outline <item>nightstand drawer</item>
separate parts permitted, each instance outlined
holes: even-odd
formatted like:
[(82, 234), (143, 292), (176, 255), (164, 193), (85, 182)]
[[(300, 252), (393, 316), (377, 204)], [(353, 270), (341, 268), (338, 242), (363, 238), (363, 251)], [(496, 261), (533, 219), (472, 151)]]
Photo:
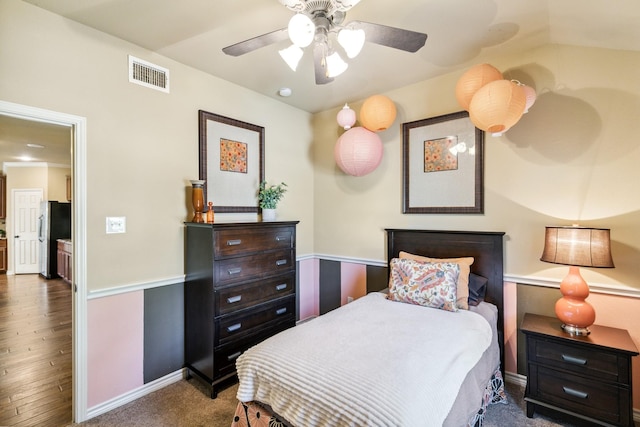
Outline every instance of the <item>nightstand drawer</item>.
[(293, 249), (273, 251), (249, 256), (226, 259), (220, 261), (214, 264), (214, 279), (216, 287), (231, 283), (257, 279), (286, 273), (295, 269), (295, 262)]
[(603, 351), (596, 351), (593, 349), (566, 344), (561, 343), (551, 340), (533, 338), (529, 340), (533, 347), (530, 353), (530, 361), (586, 375), (595, 378), (612, 381), (619, 381), (621, 372), (618, 358), (615, 354)]
[(236, 311), (278, 298), (293, 294), (295, 291), (295, 274), (291, 273), (286, 275), (228, 287), (215, 290), (216, 305), (215, 314), (216, 316)]
[(265, 250), (282, 249), (294, 247), (295, 228), (291, 227), (272, 227), (274, 228), (256, 229), (223, 229), (214, 231), (214, 257), (217, 259), (231, 256), (242, 255), (260, 252)]
[(569, 374), (542, 366), (530, 365), (529, 373), (531, 384), (529, 398), (540, 400), (559, 407), (581, 414), (587, 414), (591, 417), (612, 423), (626, 425), (630, 422), (626, 419), (630, 402), (630, 393), (629, 389), (600, 381)]

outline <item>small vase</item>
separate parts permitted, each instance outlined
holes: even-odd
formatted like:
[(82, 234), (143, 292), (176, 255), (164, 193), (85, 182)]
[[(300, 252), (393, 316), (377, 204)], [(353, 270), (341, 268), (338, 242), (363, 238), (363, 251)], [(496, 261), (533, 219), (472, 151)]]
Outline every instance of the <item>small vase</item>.
[(203, 213), (204, 207), (204, 203), (203, 186), (205, 182), (204, 180), (191, 180), (192, 188), (192, 201), (195, 213), (192, 222), (200, 223), (204, 223)]
[(263, 208), (262, 211), (262, 220), (265, 221), (275, 221), (276, 217), (276, 209), (267, 209)]

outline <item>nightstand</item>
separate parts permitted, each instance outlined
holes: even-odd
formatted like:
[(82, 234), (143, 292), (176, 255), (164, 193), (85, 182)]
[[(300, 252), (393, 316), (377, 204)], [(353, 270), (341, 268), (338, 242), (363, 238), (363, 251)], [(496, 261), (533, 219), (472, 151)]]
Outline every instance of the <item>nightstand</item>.
[(527, 405), (527, 417), (531, 418), (537, 405), (575, 416), (602, 425), (633, 426), (632, 375), (631, 358), (639, 354), (637, 348), (626, 330), (594, 325), (590, 327), (591, 333), (586, 336), (573, 336), (566, 333), (561, 329), (561, 322), (555, 318), (526, 313), (520, 329), (526, 335), (527, 383), (524, 397)]

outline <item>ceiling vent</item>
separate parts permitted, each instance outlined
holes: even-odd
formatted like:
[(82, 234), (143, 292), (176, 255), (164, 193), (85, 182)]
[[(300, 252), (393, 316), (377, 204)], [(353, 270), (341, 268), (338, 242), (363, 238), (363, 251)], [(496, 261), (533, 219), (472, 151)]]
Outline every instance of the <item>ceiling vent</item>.
[(169, 70), (159, 66), (129, 55), (129, 81), (143, 86), (169, 93)]

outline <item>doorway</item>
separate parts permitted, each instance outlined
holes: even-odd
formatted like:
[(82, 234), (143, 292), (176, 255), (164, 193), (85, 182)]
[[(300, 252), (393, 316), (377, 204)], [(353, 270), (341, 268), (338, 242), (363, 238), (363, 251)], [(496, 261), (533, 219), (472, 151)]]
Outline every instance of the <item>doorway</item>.
[(39, 266), (43, 256), (40, 252), (39, 232), (42, 228), (42, 224), (39, 223), (40, 213), (39, 213), (41, 201), (43, 200), (43, 189), (14, 189), (11, 196), (13, 211), (12, 220), (13, 240), (13, 264), (15, 274), (37, 274), (40, 270)]
[(4, 101), (0, 101), (0, 115), (8, 116), (36, 122), (43, 122), (66, 126), (71, 129), (72, 141), (72, 159), (73, 181), (71, 193), (73, 201), (73, 251), (74, 255), (72, 292), (72, 314), (73, 370), (72, 374), (73, 412), (72, 416), (75, 422), (85, 421), (87, 414), (87, 314), (86, 263), (86, 142), (86, 118)]

